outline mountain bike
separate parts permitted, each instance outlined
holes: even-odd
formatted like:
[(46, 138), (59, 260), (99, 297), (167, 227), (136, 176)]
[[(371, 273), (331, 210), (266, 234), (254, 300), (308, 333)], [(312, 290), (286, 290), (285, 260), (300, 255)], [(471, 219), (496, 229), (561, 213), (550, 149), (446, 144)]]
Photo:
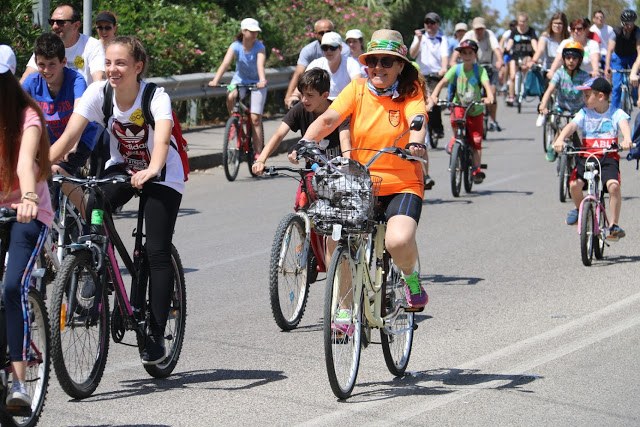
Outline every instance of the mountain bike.
[[(402, 376), (407, 368), (410, 356), (415, 325), (414, 314), (424, 309), (408, 307), (399, 269), (395, 266), (391, 257), (384, 247), (386, 224), (383, 212), (375, 206), (382, 178), (370, 175), (369, 168), (382, 154), (396, 155), (404, 159), (422, 161), (426, 160), (411, 155), (396, 145), (380, 150), (366, 165), (340, 157), (327, 161), (314, 175), (312, 185), (319, 199), (309, 208), (308, 212), (318, 233), (330, 236), (339, 243), (332, 256), (328, 272), (323, 321), (323, 335), (327, 372), (330, 385), (335, 396), (343, 400), (350, 396), (354, 387), (359, 367), (361, 349), (371, 343), (372, 328), (380, 329), (381, 344), (387, 368), (394, 376)], [(424, 117), (420, 116), (412, 124), (410, 129), (419, 130), (424, 122)]]
[(633, 109), (633, 105), (632, 90), (630, 83), (629, 76), (631, 69), (622, 69), (620, 70), (612, 70), (613, 73), (618, 73), (622, 74), (621, 88), (620, 107), (624, 112), (630, 115)]
[[(110, 211), (105, 208), (100, 186), (109, 183), (123, 183), (131, 181), (129, 176), (118, 176), (100, 179), (93, 177), (83, 179), (57, 175), (54, 180), (73, 183), (95, 193), (101, 207), (93, 210), (91, 218), (93, 233), (79, 236), (76, 242), (69, 245), (70, 253), (65, 256), (61, 269), (56, 277), (51, 304), (52, 350), (55, 371), (62, 388), (71, 397), (81, 399), (90, 396), (99, 384), (105, 368), (109, 345), (109, 331), (114, 342), (138, 347), (140, 353), (144, 347), (150, 320), (149, 293), (150, 287), (150, 274), (143, 231), (145, 196), (138, 192), (140, 198), (136, 227), (132, 234), (134, 239), (133, 260), (117, 232)], [(174, 283), (170, 295), (170, 307), (164, 337), (167, 347), (166, 358), (158, 365), (144, 365), (145, 370), (153, 377), (162, 378), (169, 376), (177, 364), (183, 344), (187, 311), (184, 272), (177, 249), (172, 245), (171, 260), (173, 267)], [(131, 292), (128, 296), (116, 256), (116, 250), (131, 277)], [(137, 344), (122, 343), (127, 330), (134, 331)], [(94, 288), (93, 297), (88, 298), (82, 294), (85, 287)], [(114, 293), (113, 312), (109, 311), (109, 293)]]
[[(251, 176), (257, 176), (252, 172), (252, 167), (255, 157), (255, 153), (252, 141), (253, 126), (251, 120), (250, 107), (243, 103), (240, 96), (238, 95), (230, 118), (226, 121), (223, 145), (223, 164), (226, 178), (230, 181), (234, 181), (238, 174), (241, 161), (246, 160), (248, 164), (248, 168)], [(237, 84), (231, 85), (222, 84), (217, 87), (225, 87), (230, 91), (242, 88), (247, 88), (249, 92), (257, 89), (256, 84), (248, 85)], [(250, 104), (250, 95), (248, 104)]]
[[(49, 321), (44, 300), (38, 290), (40, 286), (36, 283), (43, 279), (32, 277), (32, 281), (28, 295), (31, 341), (28, 353), (25, 383), (28, 395), (33, 399), (30, 407), (10, 407), (6, 405), (6, 398), (11, 386), (11, 381), (9, 377), (12, 372), (8, 351), (7, 334), (7, 323), (3, 299), (0, 299), (0, 425), (35, 426), (40, 418), (45, 402), (48, 386), (50, 366), (50, 338)], [(8, 252), (11, 225), (16, 221), (16, 211), (0, 207), (0, 259), (5, 260)], [(0, 277), (4, 278), (5, 264), (3, 261), (0, 265)]]
[(292, 175), (284, 174), (298, 180), (300, 184), (294, 207), (295, 213), (289, 213), (282, 218), (276, 230), (272, 245), (270, 263), (269, 284), (271, 308), (275, 322), (283, 330), (288, 331), (296, 328), (303, 316), (308, 298), (310, 284), (316, 281), (318, 273), (326, 271), (325, 262), (325, 247), (324, 238), (316, 234), (307, 212), (310, 204), (315, 198), (309, 183), (314, 170), (305, 168), (281, 167), (270, 166), (265, 169), (264, 174), (270, 176), (276, 176), (283, 172), (291, 172), (297, 174), (299, 178)]

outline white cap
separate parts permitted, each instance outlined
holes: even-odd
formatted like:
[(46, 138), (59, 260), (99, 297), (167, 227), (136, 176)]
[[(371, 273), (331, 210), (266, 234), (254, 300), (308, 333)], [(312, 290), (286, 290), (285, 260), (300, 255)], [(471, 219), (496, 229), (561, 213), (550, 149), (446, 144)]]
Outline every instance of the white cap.
[(352, 39), (359, 39), (363, 38), (363, 33), (358, 29), (354, 29), (347, 31), (347, 32), (345, 36), (345, 40)]
[(14, 75), (16, 71), (17, 60), (16, 62), (16, 57), (12, 49), (7, 45), (0, 45), (0, 74), (3, 74), (10, 70)]
[(456, 33), (459, 31), (463, 31), (467, 32), (468, 31), (468, 27), (466, 23), (463, 23), (461, 22), (456, 24), (454, 29), (454, 33)]
[(241, 30), (257, 31), (260, 32), (262, 31), (257, 20), (251, 18), (247, 18), (241, 21)]
[(341, 37), (338, 33), (334, 32), (328, 32), (324, 34), (322, 38), (321, 45), (340, 46), (342, 45), (342, 41)]

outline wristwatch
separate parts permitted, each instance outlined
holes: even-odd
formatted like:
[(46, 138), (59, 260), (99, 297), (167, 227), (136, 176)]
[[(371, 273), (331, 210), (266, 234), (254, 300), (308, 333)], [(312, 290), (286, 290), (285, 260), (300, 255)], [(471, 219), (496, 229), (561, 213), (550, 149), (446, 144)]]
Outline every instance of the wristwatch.
[(22, 196), (21, 201), (28, 200), (38, 205), (40, 200), (39, 201), (39, 196), (34, 192), (27, 192)]

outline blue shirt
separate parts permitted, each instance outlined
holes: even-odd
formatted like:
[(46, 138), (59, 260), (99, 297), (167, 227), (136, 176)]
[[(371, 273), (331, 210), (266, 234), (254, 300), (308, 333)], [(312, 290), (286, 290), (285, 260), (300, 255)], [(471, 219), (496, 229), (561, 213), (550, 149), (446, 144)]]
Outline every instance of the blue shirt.
[(234, 41), (231, 45), (236, 57), (236, 69), (235, 74), (232, 79), (231, 84), (254, 84), (259, 82), (257, 63), (257, 58), (258, 54), (261, 50), (265, 50), (265, 46), (262, 42), (258, 41), (255, 42), (253, 48), (247, 54), (245, 51), (241, 41)]
[[(25, 91), (30, 94), (43, 111), (51, 145), (62, 135), (73, 112), (75, 99), (81, 98), (87, 87), (86, 81), (82, 75), (76, 71), (65, 67), (63, 68), (64, 76), (62, 85), (54, 100), (52, 97), (45, 80), (38, 72), (29, 75), (22, 85)], [(90, 122), (85, 129), (80, 139), (80, 143), (85, 145), (91, 151), (95, 145), (97, 126), (94, 122)]]

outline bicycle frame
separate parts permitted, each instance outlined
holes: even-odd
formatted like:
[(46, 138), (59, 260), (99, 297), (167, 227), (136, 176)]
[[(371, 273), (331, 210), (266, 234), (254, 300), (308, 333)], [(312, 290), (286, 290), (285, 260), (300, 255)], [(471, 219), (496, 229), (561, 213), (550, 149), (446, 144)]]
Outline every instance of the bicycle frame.
[[(580, 235), (582, 222), (582, 214), (585, 203), (593, 202), (595, 207), (594, 234), (598, 237), (601, 232), (606, 236), (607, 225), (609, 222), (603, 202), (603, 186), (605, 185), (600, 178), (601, 174), (601, 164), (599, 159), (592, 153), (582, 151), (578, 151), (574, 153), (588, 153), (590, 154), (585, 161), (585, 172), (584, 176), (588, 185), (587, 195), (582, 200), (579, 207), (578, 224), (577, 231)], [(600, 215), (604, 216), (605, 229), (601, 230), (599, 225)], [(592, 159), (596, 160), (593, 163)]]
[(232, 116), (238, 117), (240, 134), (238, 136), (239, 145), (242, 145), (237, 148), (247, 153), (249, 152), (249, 144), (251, 143), (252, 133), (252, 125), (249, 107), (242, 102), (240, 94), (239, 88), (246, 88), (250, 91), (255, 88), (255, 85), (241, 85), (237, 84), (238, 95), (236, 99), (235, 105), (232, 111)]

